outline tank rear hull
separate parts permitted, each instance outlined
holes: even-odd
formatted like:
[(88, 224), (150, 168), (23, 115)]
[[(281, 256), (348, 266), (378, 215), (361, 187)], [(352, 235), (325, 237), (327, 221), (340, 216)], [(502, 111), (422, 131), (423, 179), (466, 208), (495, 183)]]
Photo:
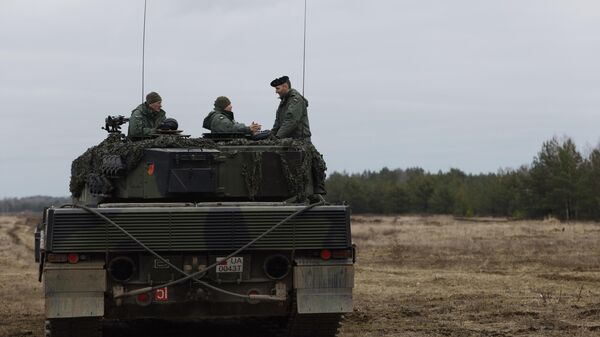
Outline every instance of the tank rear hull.
[[(95, 319), (110, 321), (154, 319), (169, 320), (276, 319), (284, 330), (307, 329), (306, 320), (336, 316), (352, 310), (352, 291), (354, 284), (354, 251), (351, 241), (349, 210), (347, 206), (317, 206), (282, 224), (240, 253), (225, 261), (224, 257), (267, 231), (295, 212), (304, 209), (305, 205), (277, 203), (223, 203), (186, 206), (139, 206), (113, 204), (93, 209), (117, 224), (121, 229), (82, 209), (72, 208), (51, 208), (46, 211), (38, 244), (45, 289), (47, 319), (63, 329), (66, 320)], [(164, 287), (159, 287), (195, 272), (203, 272), (195, 278)], [(129, 296), (120, 296), (153, 286), (152, 290)], [(159, 255), (178, 269), (172, 269), (149, 251)], [(126, 235), (123, 230), (144, 243), (146, 249)], [(205, 267), (214, 264), (213, 268), (203, 271)]]

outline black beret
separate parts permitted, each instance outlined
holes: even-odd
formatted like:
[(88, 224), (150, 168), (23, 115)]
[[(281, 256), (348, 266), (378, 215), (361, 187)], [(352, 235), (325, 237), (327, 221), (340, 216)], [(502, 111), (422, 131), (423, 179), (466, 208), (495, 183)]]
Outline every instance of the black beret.
[(274, 87), (281, 85), (288, 82), (289, 81), (289, 77), (287, 76), (282, 76), (284, 77), (277, 78), (270, 83), (271, 86)]

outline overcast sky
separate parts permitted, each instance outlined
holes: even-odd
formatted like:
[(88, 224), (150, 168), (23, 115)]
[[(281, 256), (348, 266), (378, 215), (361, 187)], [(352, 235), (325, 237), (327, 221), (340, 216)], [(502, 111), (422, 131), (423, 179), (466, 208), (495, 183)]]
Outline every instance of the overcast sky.
[[(366, 169), (421, 167), (432, 172), (456, 167), (470, 173), (495, 172), (502, 167), (517, 167), (531, 162), (544, 141), (554, 136), (570, 135), (582, 149), (597, 144), (600, 137), (600, 1), (504, 0), (489, 1), (473, 0), (403, 1), (395, 0), (308, 0), (305, 98), (309, 100), (309, 117), (315, 145), (324, 155), (330, 171), (359, 172)], [(67, 195), (71, 160), (106, 137), (100, 128), (106, 115), (127, 114), (141, 102), (141, 65), (143, 1), (0, 0), (0, 109), (3, 122), (0, 137), (0, 197), (36, 195)], [(258, 121), (266, 130), (272, 126), (278, 100), (268, 82), (278, 76), (289, 75), (295, 88), (302, 89), (303, 0), (273, 1), (230, 0), (226, 1), (148, 0), (146, 42), (146, 91), (160, 92), (167, 115), (176, 118), (184, 132), (199, 137), (203, 132), (202, 121), (218, 95), (231, 97), (238, 122)]]

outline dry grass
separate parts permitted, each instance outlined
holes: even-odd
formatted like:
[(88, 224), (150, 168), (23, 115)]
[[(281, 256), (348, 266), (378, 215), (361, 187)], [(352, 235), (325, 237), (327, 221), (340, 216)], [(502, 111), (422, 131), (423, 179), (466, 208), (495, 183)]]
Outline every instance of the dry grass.
[(347, 317), (342, 336), (600, 336), (600, 251), (599, 243), (600, 225), (593, 223), (561, 223), (557, 221), (461, 221), (442, 216), (372, 217), (355, 216), (353, 220), (353, 238), (359, 249), (355, 291), (356, 311)]
[[(561, 223), (554, 220), (509, 222), (505, 221), (461, 221), (442, 216), (423, 217), (419, 216), (385, 217), (356, 215), (353, 219), (353, 237), (360, 250), (356, 272), (355, 312), (347, 316), (342, 328), (341, 336), (565, 336), (600, 336), (600, 223)], [(0, 297), (0, 336), (42, 336), (43, 295), (37, 279), (36, 265), (33, 261), (33, 225), (36, 220), (25, 217), (0, 217)]]
[(37, 265), (34, 261), (34, 234), (36, 218), (14, 215), (16, 216), (0, 216), (0, 223), (0, 336), (18, 337), (23, 336), (41, 336), (43, 332), (43, 296), (41, 284), (37, 282)]

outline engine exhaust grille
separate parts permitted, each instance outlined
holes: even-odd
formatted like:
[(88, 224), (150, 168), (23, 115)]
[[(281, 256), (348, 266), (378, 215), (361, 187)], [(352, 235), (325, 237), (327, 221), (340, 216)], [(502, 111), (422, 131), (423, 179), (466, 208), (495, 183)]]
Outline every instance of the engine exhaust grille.
[[(238, 207), (163, 207), (150, 209), (146, 208), (98, 208), (97, 210), (115, 222), (152, 249), (158, 251), (193, 251), (234, 250), (249, 242), (303, 206), (286, 206), (270, 207), (240, 206)], [(50, 209), (48, 215), (48, 227), (47, 250), (54, 252), (112, 252), (143, 251), (141, 247), (116, 228), (98, 217), (83, 210), (66, 208), (62, 209)], [(284, 224), (249, 248), (251, 250), (346, 248), (351, 245), (349, 211), (346, 206), (322, 206), (316, 207)]]

